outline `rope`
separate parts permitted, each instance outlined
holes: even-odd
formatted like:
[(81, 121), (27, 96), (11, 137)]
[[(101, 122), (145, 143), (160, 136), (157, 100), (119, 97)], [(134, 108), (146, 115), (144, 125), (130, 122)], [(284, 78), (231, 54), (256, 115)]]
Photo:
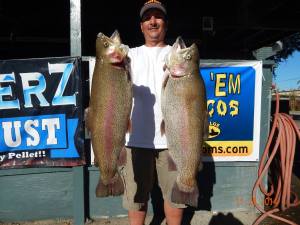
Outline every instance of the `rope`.
[[(275, 212), (284, 211), (290, 207), (298, 206), (300, 203), (296, 194), (291, 191), (291, 184), (292, 170), (294, 159), (297, 136), (300, 141), (300, 132), (294, 120), (287, 114), (283, 113), (279, 113), (279, 95), (276, 91), (276, 111), (275, 111), (273, 123), (271, 131), (259, 165), (258, 176), (252, 191), (252, 201), (254, 205), (262, 214), (254, 221), (253, 225), (257, 225), (267, 217), (271, 217), (280, 221), (293, 225), (299, 225), (294, 222), (274, 214)], [(267, 211), (255, 201), (256, 197), (256, 192), (259, 187), (261, 191), (271, 203), (272, 207), (269, 211)], [(272, 175), (268, 177), (270, 180), (270, 188), (269, 192), (266, 190), (262, 181), (267, 172), (269, 171), (270, 165), (274, 168)]]

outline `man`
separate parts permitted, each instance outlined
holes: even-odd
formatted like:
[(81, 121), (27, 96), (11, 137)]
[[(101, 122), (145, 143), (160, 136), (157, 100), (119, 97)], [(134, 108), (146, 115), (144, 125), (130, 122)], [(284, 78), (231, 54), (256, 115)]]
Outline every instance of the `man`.
[(168, 225), (178, 225), (181, 223), (184, 205), (172, 203), (171, 198), (171, 193), (173, 185), (177, 175), (177, 171), (170, 171), (168, 165), (168, 154), (166, 137), (161, 135), (160, 126), (162, 120), (161, 103), (160, 97), (162, 84), (164, 73), (163, 69), (164, 63), (164, 58), (171, 49), (171, 47), (165, 43), (165, 39), (167, 28), (167, 10), (159, 1), (151, 0), (144, 4), (140, 11), (141, 18), (140, 27), (145, 39), (145, 44), (139, 47), (130, 49), (129, 54), (131, 61), (132, 80), (134, 85), (133, 92), (133, 105), (131, 118), (132, 122), (132, 132), (126, 137), (127, 155), (127, 163), (120, 171), (122, 176), (125, 188), (123, 199), (123, 205), (128, 211), (129, 221), (131, 225), (143, 225), (147, 211), (147, 202), (156, 176), (155, 171), (157, 171), (158, 184), (161, 188), (164, 200), (164, 209)]

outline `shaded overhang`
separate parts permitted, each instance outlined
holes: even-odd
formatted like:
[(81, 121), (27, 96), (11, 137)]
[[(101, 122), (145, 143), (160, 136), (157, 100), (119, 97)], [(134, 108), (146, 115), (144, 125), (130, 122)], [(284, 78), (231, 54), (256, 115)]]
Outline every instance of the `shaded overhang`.
[[(143, 44), (143, 37), (140, 30), (139, 19), (139, 11), (145, 0), (126, 1), (74, 0), (53, 0), (43, 1), (29, 0), (25, 1), (9, 0), (0, 0), (0, 45), (0, 59), (57, 56), (70, 55), (71, 31), (72, 18), (70, 14), (74, 2), (80, 4), (81, 29), (77, 30), (81, 36), (81, 43), (82, 55), (95, 55), (95, 41), (97, 33), (102, 32), (109, 35), (117, 28), (120, 32), (123, 42), (131, 47)], [(167, 36), (167, 42), (171, 45), (177, 36), (182, 36), (187, 44), (196, 43), (200, 50), (201, 58), (238, 59), (249, 59), (253, 58), (252, 51), (265, 46), (272, 46), (276, 41), (300, 31), (300, 7), (298, 1), (262, 0), (195, 1), (189, 0), (182, 1), (178, 0), (164, 1), (168, 11), (169, 25)]]

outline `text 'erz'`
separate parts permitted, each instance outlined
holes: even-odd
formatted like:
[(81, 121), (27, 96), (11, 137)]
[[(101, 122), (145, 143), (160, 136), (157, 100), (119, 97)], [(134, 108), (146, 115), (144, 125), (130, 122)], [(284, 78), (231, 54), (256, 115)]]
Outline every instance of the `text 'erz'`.
[[(19, 73), (22, 81), (23, 94), (24, 98), (24, 107), (27, 108), (33, 107), (31, 97), (34, 96), (39, 100), (39, 106), (44, 107), (50, 106), (50, 103), (48, 102), (43, 94), (47, 87), (47, 83), (43, 74), (38, 72), (30, 72), (26, 73)], [(52, 100), (51, 104), (52, 106), (63, 105), (76, 105), (76, 92), (72, 95), (68, 96), (63, 96), (66, 87), (74, 66), (72, 63), (68, 63), (52, 64), (48, 63), (48, 67), (50, 76), (54, 76), (56, 74), (63, 73)], [(11, 84), (16, 83), (15, 74), (14, 72), (10, 72), (12, 73), (0, 74), (0, 109), (20, 109), (20, 104), (19, 99), (13, 99), (12, 88)], [(12, 98), (11, 100), (4, 100), (4, 97)], [(32, 82), (38, 83), (36, 85), (32, 85)], [(6, 84), (5, 88), (2, 84)]]

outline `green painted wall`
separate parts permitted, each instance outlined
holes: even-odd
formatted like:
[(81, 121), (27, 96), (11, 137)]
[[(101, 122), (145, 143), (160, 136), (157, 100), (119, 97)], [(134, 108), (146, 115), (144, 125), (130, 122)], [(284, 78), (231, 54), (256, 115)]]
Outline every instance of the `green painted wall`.
[(29, 220), (55, 218), (71, 218), (73, 215), (72, 205), (73, 193), (73, 184), (72, 169), (50, 169), (20, 169), (0, 170), (0, 221)]
[(117, 197), (97, 198), (95, 195), (95, 189), (97, 185), (99, 177), (99, 172), (98, 168), (94, 167), (89, 167), (89, 189), (88, 196), (90, 204), (89, 205), (89, 214), (91, 218), (98, 218), (104, 216), (110, 216), (123, 215), (127, 214), (127, 210), (126, 212), (122, 207), (122, 201), (121, 197)]

